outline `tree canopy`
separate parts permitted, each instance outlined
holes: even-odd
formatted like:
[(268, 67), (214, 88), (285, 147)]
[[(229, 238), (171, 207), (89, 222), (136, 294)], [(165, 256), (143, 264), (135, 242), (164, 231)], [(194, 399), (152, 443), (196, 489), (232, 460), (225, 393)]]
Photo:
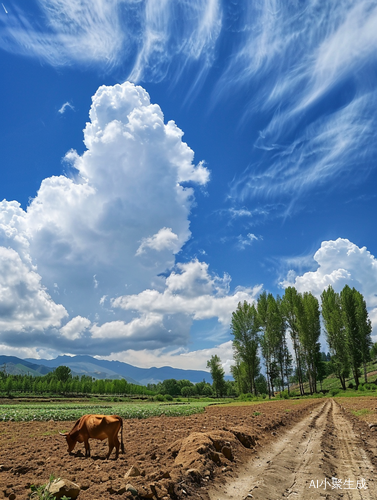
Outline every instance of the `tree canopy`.
[[(346, 284), (340, 293), (336, 293), (330, 285), (321, 295), (321, 311), (318, 299), (310, 292), (299, 293), (294, 286), (287, 287), (282, 298), (263, 291), (254, 305), (245, 301), (239, 304), (233, 313), (230, 327), (233, 337), (234, 364), (231, 369), (238, 393), (250, 392), (259, 393), (255, 380), (260, 373), (262, 359), (268, 393), (273, 396), (276, 389), (289, 389), (289, 380), (293, 371), (302, 395), (304, 394), (304, 382), (308, 381), (310, 394), (317, 392), (317, 381), (321, 382), (331, 368), (340, 380), (342, 387), (346, 389), (346, 379), (352, 370), (357, 389), (360, 382), (360, 368), (364, 367), (364, 378), (367, 383), (366, 363), (373, 357), (377, 357), (377, 347), (372, 345), (371, 334), (372, 328), (364, 298), (360, 292)], [(326, 339), (330, 351), (328, 355), (320, 352), (321, 312)], [(287, 338), (290, 335), (294, 358), (289, 351)]]

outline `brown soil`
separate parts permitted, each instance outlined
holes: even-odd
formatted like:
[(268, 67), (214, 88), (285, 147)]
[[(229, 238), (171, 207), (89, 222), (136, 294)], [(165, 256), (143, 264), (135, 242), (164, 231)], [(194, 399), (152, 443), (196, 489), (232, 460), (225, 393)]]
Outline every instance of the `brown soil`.
[[(208, 407), (205, 413), (186, 417), (159, 417), (142, 420), (124, 420), (124, 438), (126, 453), (115, 460), (113, 455), (106, 461), (107, 443), (91, 440), (91, 458), (85, 458), (83, 444), (76, 445), (76, 455), (68, 455), (66, 442), (57, 432), (71, 429), (73, 422), (31, 422), (25, 423), (5, 422), (0, 424), (0, 498), (26, 499), (30, 493), (30, 484), (45, 484), (51, 474), (76, 482), (81, 488), (78, 500), (99, 499), (119, 500), (133, 497), (127, 486), (131, 484), (137, 491), (139, 498), (164, 499), (179, 499), (189, 497), (208, 500), (253, 498), (266, 500), (284, 497), (300, 499), (333, 497), (335, 492), (309, 488), (310, 480), (331, 480), (334, 474), (340, 479), (358, 480), (362, 478), (367, 481), (368, 490), (352, 490), (362, 496), (347, 496), (342, 493), (345, 498), (377, 498), (372, 475), (376, 444), (376, 431), (365, 422), (350, 414), (349, 410), (354, 401), (349, 402), (341, 398), (341, 406), (330, 400), (280, 401), (240, 406), (226, 406)], [(371, 408), (377, 407), (377, 400), (368, 398)], [(123, 477), (132, 468), (136, 476)]]

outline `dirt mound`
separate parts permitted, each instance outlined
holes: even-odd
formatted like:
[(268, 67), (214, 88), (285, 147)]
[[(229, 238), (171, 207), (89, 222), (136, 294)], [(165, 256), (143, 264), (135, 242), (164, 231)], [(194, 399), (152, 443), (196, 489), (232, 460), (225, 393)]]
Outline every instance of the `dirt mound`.
[(205, 477), (209, 478), (212, 477), (214, 468), (222, 465), (223, 467), (231, 466), (234, 460), (234, 456), (239, 453), (240, 442), (235, 437), (233, 433), (222, 431), (204, 433), (194, 432), (182, 441), (179, 452), (176, 457), (174, 464), (175, 468), (183, 469), (186, 475), (189, 475), (195, 482), (201, 482), (201, 478)]
[(131, 480), (135, 488), (144, 498), (161, 497), (174, 498), (188, 493), (197, 495), (197, 487), (205, 485), (213, 478), (220, 468), (222, 473), (233, 471), (236, 456), (240, 457), (245, 447), (250, 449), (252, 443), (256, 444), (256, 438), (243, 430), (227, 431), (219, 430), (208, 432), (193, 432), (183, 439), (176, 440), (167, 450), (175, 460), (170, 471), (166, 471), (155, 478), (154, 482), (145, 487), (145, 480), (140, 473)]

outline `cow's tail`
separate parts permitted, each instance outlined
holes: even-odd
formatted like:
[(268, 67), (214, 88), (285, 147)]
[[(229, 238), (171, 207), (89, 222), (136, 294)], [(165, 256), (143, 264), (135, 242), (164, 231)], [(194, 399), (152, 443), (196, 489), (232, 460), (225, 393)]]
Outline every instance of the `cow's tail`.
[(120, 417), (121, 429), (121, 450), (124, 455), (125, 452), (123, 440), (123, 420), (120, 416), (119, 419)]

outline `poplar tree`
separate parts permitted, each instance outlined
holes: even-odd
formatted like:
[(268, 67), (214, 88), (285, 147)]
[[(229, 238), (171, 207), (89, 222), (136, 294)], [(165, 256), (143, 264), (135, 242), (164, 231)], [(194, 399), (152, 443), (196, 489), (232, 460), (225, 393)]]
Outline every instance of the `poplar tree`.
[(211, 375), (213, 382), (212, 387), (213, 385), (213, 390), (217, 397), (222, 397), (225, 392), (225, 378), (224, 380), (225, 373), (222, 367), (220, 358), (216, 355), (212, 355), (210, 360), (207, 361), (207, 366), (210, 370)]
[(375, 360), (377, 359), (377, 341), (375, 344), (374, 342), (371, 348), (370, 353), (372, 359)]
[(244, 301), (239, 303), (236, 311), (232, 313), (231, 332), (234, 336), (233, 345), (233, 349), (235, 354), (235, 358), (245, 363), (245, 367), (247, 375), (248, 385), (250, 392), (256, 394), (256, 390), (254, 380), (259, 373), (260, 363), (258, 356), (259, 336), (260, 324), (256, 307)]
[(278, 375), (281, 372), (278, 361), (278, 354), (282, 339), (281, 336), (281, 330), (282, 316), (277, 302), (273, 295), (263, 292), (258, 299), (257, 305), (258, 317), (261, 328), (262, 334), (260, 337), (261, 352), (265, 362), (269, 397), (274, 396), (274, 382)]
[(301, 297), (294, 287), (287, 287), (281, 301), (281, 311), (287, 326), (289, 329), (294, 351), (296, 367), (296, 371), (301, 395), (304, 395), (303, 378), (303, 368), (304, 362), (302, 354), (302, 348), (299, 336), (299, 331), (298, 310), (300, 307)]
[(371, 322), (369, 318), (365, 300), (364, 299), (362, 294), (354, 288), (353, 289), (354, 298), (356, 313), (356, 318), (359, 332), (360, 346), (362, 361), (364, 372), (364, 379), (367, 384), (367, 367), (366, 369), (367, 362), (371, 361), (371, 356), (370, 351), (373, 344), (371, 336), (372, 328)]
[(286, 324), (282, 310), (282, 301), (281, 297), (277, 296), (276, 303), (278, 307), (279, 311), (279, 327), (278, 331), (279, 339), (276, 355), (276, 360), (279, 368), (282, 390), (286, 389), (285, 388), (285, 382), (289, 393), (289, 377), (292, 372), (292, 362), (293, 358), (289, 351), (287, 343), (286, 332)]
[(345, 328), (346, 343), (353, 375), (355, 380), (356, 390), (358, 389), (359, 383), (359, 368), (362, 364), (363, 358), (361, 344), (362, 346), (361, 330), (358, 323), (358, 316), (356, 311), (357, 307), (354, 290), (353, 290), (346, 284), (340, 293), (342, 308), (343, 319)]
[(340, 380), (343, 390), (347, 390), (345, 381), (350, 372), (350, 364), (349, 353), (347, 344), (346, 333), (342, 309), (340, 294), (336, 293), (331, 285), (321, 294), (322, 314), (324, 322), (326, 338), (331, 354), (331, 362), (336, 375)]
[(235, 356), (234, 359), (236, 363), (229, 368), (236, 384), (238, 394), (243, 394), (248, 392), (248, 381), (245, 363)]
[(310, 392), (312, 394), (317, 391), (317, 369), (320, 359), (320, 346), (319, 339), (321, 331), (320, 324), (320, 319), (319, 304), (317, 298), (310, 292), (305, 292), (301, 296), (301, 300), (298, 301), (298, 315), (299, 337), (303, 352), (306, 366)]

